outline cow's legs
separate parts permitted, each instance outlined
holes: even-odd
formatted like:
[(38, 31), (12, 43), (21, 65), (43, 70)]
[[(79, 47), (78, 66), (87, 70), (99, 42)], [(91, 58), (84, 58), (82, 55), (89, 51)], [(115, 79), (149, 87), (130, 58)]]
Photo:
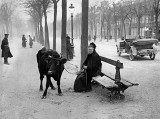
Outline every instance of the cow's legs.
[(55, 90), (55, 87), (53, 85), (51, 79), (50, 82), (50, 86), (52, 90)]
[(57, 82), (58, 90), (58, 95), (60, 95), (61, 97), (62, 93), (60, 86), (60, 78)]
[(46, 98), (48, 88), (49, 88), (51, 81), (50, 77), (48, 76), (46, 76), (47, 80), (46, 83), (46, 87), (42, 97), (43, 98), (41, 99)]
[(43, 80), (44, 76), (42, 75), (40, 75), (40, 89), (38, 90), (43, 91)]

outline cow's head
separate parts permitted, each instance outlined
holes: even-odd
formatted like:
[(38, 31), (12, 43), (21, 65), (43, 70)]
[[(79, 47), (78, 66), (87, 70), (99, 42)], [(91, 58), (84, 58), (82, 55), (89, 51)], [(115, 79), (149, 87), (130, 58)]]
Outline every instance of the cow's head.
[(67, 59), (65, 58), (52, 58), (50, 62), (49, 61), (49, 66), (48, 75), (53, 75), (57, 74), (62, 73), (62, 72), (64, 69), (64, 64), (66, 63)]

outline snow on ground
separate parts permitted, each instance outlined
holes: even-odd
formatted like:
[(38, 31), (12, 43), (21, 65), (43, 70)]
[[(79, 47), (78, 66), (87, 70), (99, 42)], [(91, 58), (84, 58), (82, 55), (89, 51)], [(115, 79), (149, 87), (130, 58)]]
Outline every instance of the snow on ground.
[[(36, 59), (36, 54), (39, 49), (43, 47), (38, 44), (39, 43), (34, 43), (32, 50), (28, 45), (25, 49), (21, 47), (20, 39), (17, 39), (17, 42), (13, 42), (10, 44), (12, 53), (14, 57), (9, 59), (10, 65), (3, 65), (3, 61), (4, 60), (0, 59), (0, 119), (160, 119), (160, 98), (159, 94), (160, 88), (159, 89), (160, 82), (159, 77), (160, 79), (160, 65), (159, 67), (160, 59), (160, 55), (159, 53), (154, 61), (148, 59), (147, 57), (143, 58), (137, 58), (137, 60), (132, 62), (128, 60), (128, 55), (125, 54), (120, 57), (117, 56), (116, 52), (115, 43), (111, 41), (107, 42), (103, 41), (101, 42), (97, 41), (97, 52), (101, 55), (115, 60), (119, 60), (124, 63), (124, 67), (121, 71), (122, 78), (124, 78), (130, 81), (139, 83), (139, 87), (132, 87), (126, 90), (124, 100), (112, 100), (108, 99), (109, 91), (98, 86), (94, 86), (92, 92), (84, 93), (75, 93), (73, 90), (73, 86), (76, 76), (68, 73), (64, 70), (61, 80), (61, 86), (64, 96), (57, 96), (57, 90), (54, 91), (49, 89), (47, 99), (41, 99), (42, 93), (44, 92), (39, 92), (39, 76)], [(74, 72), (78, 69), (75, 67), (80, 65), (80, 41), (75, 38), (75, 53), (76, 57), (70, 62), (65, 64), (65, 66), (70, 72)], [(103, 69), (109, 74), (114, 76), (115, 71), (114, 67), (103, 63)], [(55, 87), (56, 83), (53, 79), (52, 81)], [(43, 86), (45, 87), (45, 80), (44, 78)], [(60, 47), (58, 47), (58, 48), (60, 52)]]

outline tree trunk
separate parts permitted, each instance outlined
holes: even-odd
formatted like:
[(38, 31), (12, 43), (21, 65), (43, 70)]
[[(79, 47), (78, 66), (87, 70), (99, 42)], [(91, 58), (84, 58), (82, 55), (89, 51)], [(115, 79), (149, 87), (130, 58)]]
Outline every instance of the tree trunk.
[(117, 42), (117, 22), (115, 22), (114, 34), (115, 42)]
[(138, 17), (138, 36), (140, 36), (140, 27), (141, 21), (140, 23), (141, 17)]
[(158, 19), (158, 15), (155, 15), (155, 19), (156, 31), (156, 39), (160, 39), (158, 38), (159, 34), (159, 30)]
[(40, 19), (40, 32), (39, 37), (40, 39), (40, 43), (44, 46), (44, 41), (43, 32), (42, 19)]
[(93, 22), (91, 20), (91, 40), (93, 37), (93, 29), (94, 31), (93, 26)]
[(102, 41), (103, 33), (102, 32), (103, 28), (104, 24), (103, 26), (103, 21), (101, 19), (101, 39)]
[(125, 39), (126, 37), (126, 30), (124, 21), (123, 20), (123, 24), (124, 34)]
[(61, 52), (63, 57), (67, 58), (66, 53), (66, 33), (67, 19), (67, 0), (62, 0), (62, 23), (61, 28), (62, 26), (61, 35)]
[(82, 65), (87, 56), (87, 52), (88, 42), (88, 14), (89, 0), (82, 0), (82, 30), (81, 45), (81, 65)]
[(56, 29), (57, 15), (57, 1), (55, 1), (54, 4), (54, 15), (53, 28), (53, 49), (56, 50)]
[(131, 35), (131, 27), (132, 21), (130, 19), (129, 28), (129, 35)]
[(45, 23), (45, 47), (48, 49), (50, 49), (49, 38), (48, 26), (47, 21), (47, 16), (46, 9), (44, 13)]
[(35, 28), (35, 39), (38, 43), (39, 41), (38, 37), (39, 29), (39, 23), (38, 23)]
[(103, 30), (104, 38), (105, 40), (106, 38), (106, 31), (105, 24), (103, 28), (104, 32)]

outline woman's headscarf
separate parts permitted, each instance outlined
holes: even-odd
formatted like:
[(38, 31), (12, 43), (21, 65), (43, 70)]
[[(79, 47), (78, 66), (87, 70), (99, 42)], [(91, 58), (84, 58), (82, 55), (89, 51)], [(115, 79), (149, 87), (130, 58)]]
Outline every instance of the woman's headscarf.
[(96, 47), (95, 43), (91, 42), (93, 43), (90, 43), (88, 47), (92, 47), (92, 48), (96, 49)]

